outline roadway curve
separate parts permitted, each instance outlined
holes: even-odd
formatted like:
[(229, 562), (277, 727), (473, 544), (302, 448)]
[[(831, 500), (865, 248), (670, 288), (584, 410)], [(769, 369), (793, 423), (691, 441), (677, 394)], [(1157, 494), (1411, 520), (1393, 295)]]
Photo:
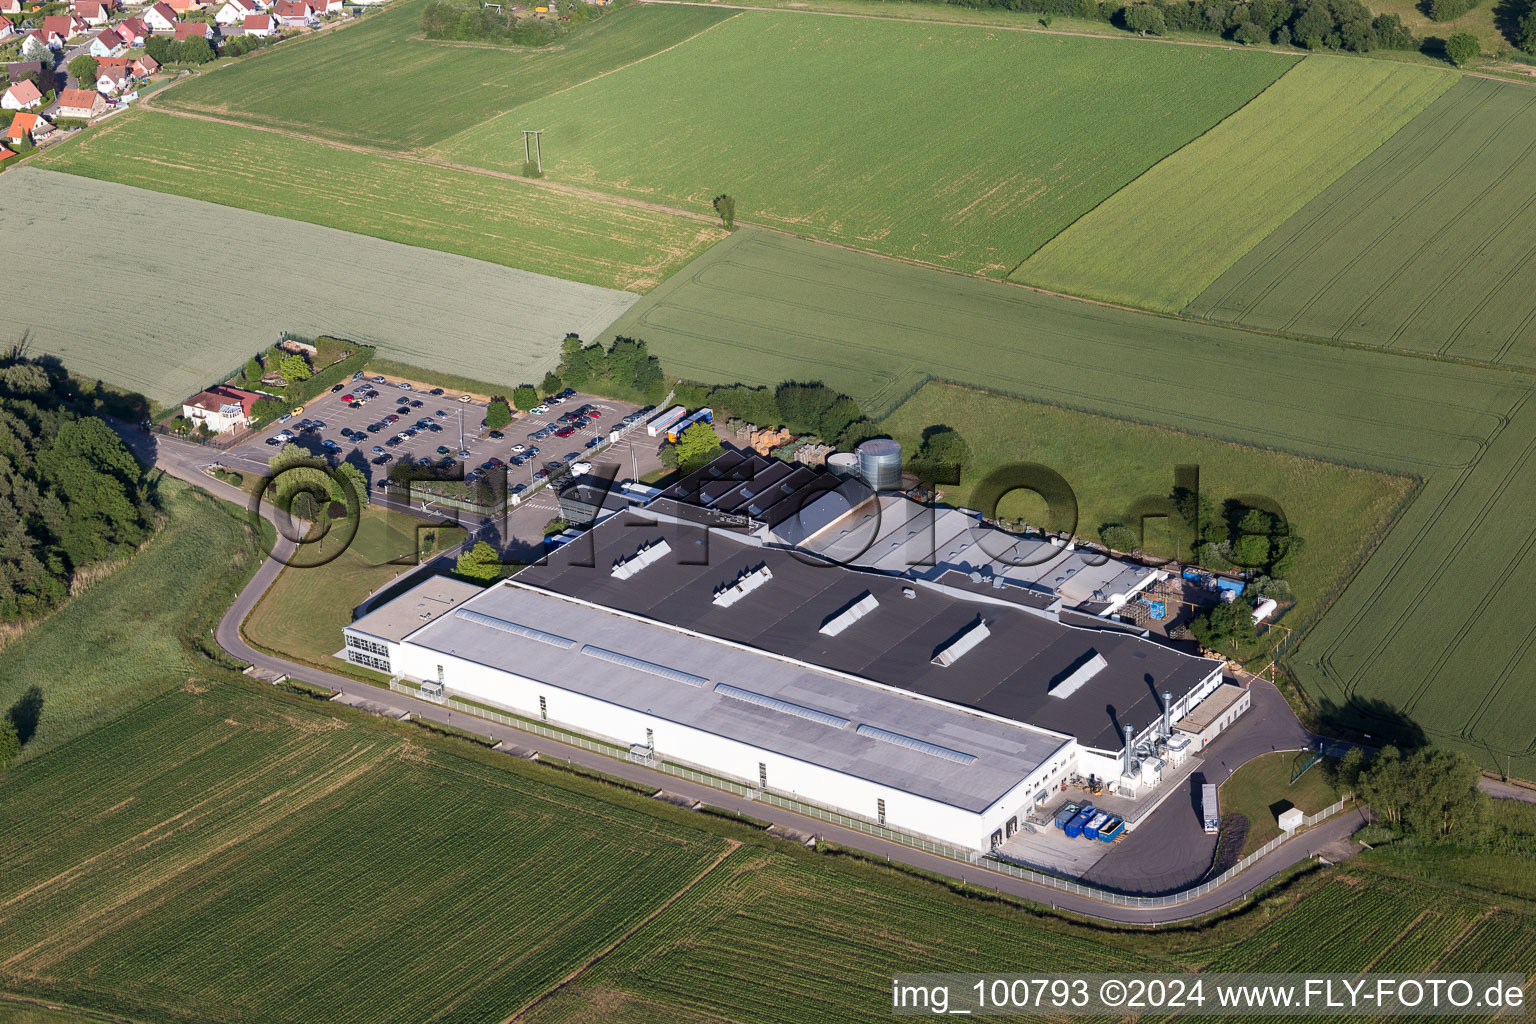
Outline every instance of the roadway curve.
[[(796, 832), (818, 835), (833, 843), (984, 889), (988, 888), (1083, 916), (1122, 924), (1163, 925), (1200, 917), (1237, 902), (1289, 868), (1347, 840), (1366, 820), (1362, 810), (1353, 810), (1296, 837), (1223, 886), (1190, 901), (1166, 907), (1143, 908), (1118, 905), (992, 872), (697, 784), (676, 777), (477, 718), (467, 723), (462, 712), (460, 724), (546, 758), (554, 757), (641, 785), (756, 818)], [(279, 531), (279, 543), (218, 623), (215, 636), (221, 649), (261, 669), (342, 692), (380, 712), (402, 714), (451, 724), (451, 710), (364, 682), (267, 654), (245, 642), (239, 627), (283, 568), (283, 560), (296, 546)], [(117, 423), (113, 425), (142, 461), (224, 499), (248, 508), (249, 495), (202, 472), (217, 457), (208, 449)], [(276, 525), (270, 506), (263, 505), (262, 514)]]

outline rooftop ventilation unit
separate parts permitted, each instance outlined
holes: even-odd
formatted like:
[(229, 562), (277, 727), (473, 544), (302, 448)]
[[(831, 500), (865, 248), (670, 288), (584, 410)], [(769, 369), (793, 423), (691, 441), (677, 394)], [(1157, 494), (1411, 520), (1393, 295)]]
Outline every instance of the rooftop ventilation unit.
[(1102, 654), (1095, 651), (1090, 656), (1071, 672), (1050, 688), (1049, 692), (1052, 697), (1064, 699), (1070, 696), (1107, 667), (1107, 662)]
[(745, 572), (733, 583), (719, 589), (714, 595), (713, 604), (722, 607), (729, 607), (773, 578), (771, 571), (765, 563), (756, 569)]
[(636, 555), (615, 565), (610, 573), (613, 577), (622, 580), (627, 580), (672, 551), (666, 539), (660, 539), (647, 546), (642, 546)]
[(984, 620), (978, 618), (938, 652), (932, 660), (933, 664), (943, 667), (949, 667), (990, 635), (989, 631)]
[(900, 746), (968, 766), (976, 760), (976, 756), (898, 733), (892, 732), (865, 724), (859, 724), (855, 730), (859, 735)]
[(707, 678), (591, 645), (584, 645), (579, 653), (619, 666), (632, 669), (695, 687), (704, 687), (709, 682)]
[(916, 599), (916, 592), (914, 588), (910, 587), (902, 587), (902, 596), (907, 599)]
[(823, 623), (819, 630), (822, 635), (836, 636), (878, 607), (878, 600), (867, 589), (863, 594)]
[(577, 642), (571, 639), (465, 608), (460, 608), (454, 613), (457, 617), (473, 623), (567, 650), (575, 646)]
[(815, 722), (837, 729), (844, 728), (850, 724), (849, 720), (824, 712), (760, 693), (717, 682), (714, 689), (716, 693), (729, 698)]

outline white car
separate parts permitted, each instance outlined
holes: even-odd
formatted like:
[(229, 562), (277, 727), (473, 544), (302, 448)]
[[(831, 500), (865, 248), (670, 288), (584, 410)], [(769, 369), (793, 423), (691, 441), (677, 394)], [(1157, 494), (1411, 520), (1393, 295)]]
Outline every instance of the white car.
[(516, 453), (520, 453), (526, 450), (526, 446), (520, 443), (512, 446), (511, 450)]

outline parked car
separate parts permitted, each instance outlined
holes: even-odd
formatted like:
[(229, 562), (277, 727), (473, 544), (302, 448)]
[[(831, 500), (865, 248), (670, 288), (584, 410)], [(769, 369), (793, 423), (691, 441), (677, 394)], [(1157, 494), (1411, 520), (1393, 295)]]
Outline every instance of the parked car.
[(337, 384), (330, 388), (330, 393), (336, 393), (340, 392), (344, 390), (345, 384)]
[(375, 384), (385, 383), (386, 378), (381, 375), (380, 376), (376, 376), (372, 379)]
[(373, 454), (377, 455), (384, 454), (385, 449), (381, 446), (375, 445), (370, 449)]
[(525, 453), (525, 457), (531, 457), (539, 454), (540, 449), (536, 446), (530, 446)]
[(458, 400), (459, 402), (464, 403), (468, 403), (472, 401), (472, 396), (468, 394), (462, 394)]
[(585, 448), (590, 449), (602, 444), (602, 438), (598, 437), (595, 437), (586, 442)]
[(360, 370), (352, 374), (351, 380), (356, 381), (360, 379), (364, 376), (364, 371)]
[(519, 494), (526, 490), (526, 485), (519, 483), (512, 487), (509, 493), (514, 494)]
[[(370, 460), (372, 464), (379, 465), (383, 465), (390, 461), (390, 456), (387, 454), (382, 454)], [(384, 482), (380, 480), (380, 485), (382, 486)]]
[(555, 436), (562, 438), (568, 437), (575, 433), (576, 428), (568, 425), (556, 431)]
[(407, 391), (412, 390), (412, 385), (407, 382), (401, 382), (398, 386), (398, 390), (405, 390)]
[(392, 424), (399, 421), (399, 416), (396, 414), (390, 414), (383, 418), (385, 422)]
[(512, 445), (511, 451), (519, 453), (525, 451), (525, 445), (520, 443)]
[(279, 437), (275, 436), (266, 439), (266, 444), (274, 447), (283, 443)]
[(278, 422), (284, 423), (292, 419), (292, 413), (284, 413), (278, 418)]
[(422, 400), (418, 399), (413, 399), (408, 403), (410, 407), (415, 408), (421, 408), (424, 404)]
[(349, 393), (342, 396), (342, 401), (349, 404), (353, 403), (357, 400), (354, 394)]
[(505, 435), (500, 430), (493, 430), (489, 432), (488, 437), (495, 440), (503, 440)]
[(532, 478), (534, 482), (542, 481), (548, 477), (548, 473), (542, 469), (533, 474)]
[(466, 458), (470, 457), (470, 451), (466, 449), (458, 451), (456, 454), (460, 458)]
[(434, 415), (437, 417), (444, 418), (448, 415), (447, 411), (443, 409), (439, 409), (434, 411)]
[(441, 388), (434, 388), (427, 393), (432, 396), (440, 396), (444, 394), (444, 390)]
[(601, 415), (601, 411), (596, 409), (587, 409), (586, 414), (589, 419), (598, 419)]
[(396, 409), (396, 413), (400, 415), (407, 415), (410, 411), (410, 405), (402, 404)]

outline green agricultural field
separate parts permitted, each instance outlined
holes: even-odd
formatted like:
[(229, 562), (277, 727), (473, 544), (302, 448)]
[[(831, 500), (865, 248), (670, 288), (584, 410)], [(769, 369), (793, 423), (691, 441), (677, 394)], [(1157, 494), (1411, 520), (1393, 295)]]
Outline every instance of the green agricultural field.
[[(1409, 504), (1328, 611), (1291, 654), (1291, 667), (1324, 717), (1380, 736), (1417, 730), (1521, 777), (1536, 775), (1536, 711), (1522, 681), (1536, 677), (1536, 632), (1522, 615), (1529, 580), (1536, 571), (1536, 530), (1527, 511), (1536, 506), (1536, 405), (1528, 376), (1369, 350), (1266, 337), (1212, 325), (1128, 312), (886, 261), (850, 251), (744, 229), (634, 306), (613, 331), (644, 339), (669, 371), (703, 382), (821, 380), (854, 396), (870, 416), (883, 416), (930, 377), (1043, 402), (1421, 480)], [(1369, 701), (1401, 708), (1409, 721), (1395, 722)]]
[(935, 972), (995, 972), (1003, 962), (1043, 973), (1233, 971), (1378, 971), (1487, 970), (1526, 972), (1536, 963), (1536, 922), (1527, 908), (1500, 909), (1455, 887), (1398, 875), (1365, 861), (1297, 883), (1288, 891), (1265, 901), (1262, 910), (1208, 928), (1149, 935), (1066, 926), (1041, 915), (1026, 919), (1010, 907), (940, 892), (895, 874), (849, 865), (824, 866), (743, 848), (647, 927), (568, 986), (549, 995), (526, 1014), (528, 1024), (585, 1024), (616, 1019), (694, 1024), (782, 1024), (862, 1022), (890, 1012), (892, 971), (916, 964)]
[[(1298, 599), (1285, 624), (1302, 625), (1318, 614), (1326, 597), (1335, 592), (1411, 490), (1409, 479), (1221, 441), (934, 382), (925, 386), (880, 425), (914, 452), (926, 427), (942, 424), (956, 429), (970, 445), (974, 460), (958, 487), (948, 488), (950, 504), (975, 507), (974, 487), (995, 469), (1023, 461), (1042, 464), (1061, 473), (1077, 495), (1079, 536), (1096, 537), (1102, 524), (1127, 521), (1127, 512), (1139, 498), (1167, 495), (1173, 489), (1175, 465), (1198, 465), (1201, 490), (1219, 510), (1225, 500), (1241, 495), (1264, 495), (1281, 504), (1295, 532), (1305, 540), (1289, 582)], [(1189, 553), (1166, 550), (1166, 557)]]
[[(41, 155), (34, 165), (311, 223), (612, 289), (647, 290), (723, 235), (717, 226), (662, 211), (552, 190), (523, 181), (295, 141), (280, 134), (159, 113), (139, 112), (123, 115)], [(434, 315), (466, 305), (451, 299), (452, 284), (421, 302), (422, 312)], [(332, 271), (337, 283), (368, 273), (368, 264), (355, 268), (338, 255)], [(230, 241), (201, 228), (191, 234), (204, 244), (227, 246)], [(428, 362), (418, 350), (408, 362)], [(477, 303), (495, 289), (476, 292)], [(473, 285), (475, 276), (466, 269), (464, 280)], [(397, 282), (375, 276), (391, 289)]]
[(1187, 314), (1262, 328), (1526, 367), (1536, 367), (1536, 296), (1531, 289), (1536, 260), (1536, 88), (1465, 77), (1456, 86), (1254, 248), (1189, 305)]
[(730, 193), (739, 219), (953, 269), (1004, 276), (1040, 245), (1129, 181), (1239, 108), (1295, 63), (1293, 57), (1204, 47), (1126, 45), (1127, 41), (783, 12), (745, 12), (678, 47), (616, 73), (520, 106), (513, 115), (474, 125), (429, 150), (452, 162), (509, 171), (522, 166), (521, 127), (543, 127), (545, 167), (551, 179), (707, 212), (715, 194)]
[[(354, 534), (335, 526), (314, 551), (306, 550), (306, 562), (330, 559), (312, 567), (289, 566), (280, 574), (241, 626), (243, 634), (254, 644), (337, 672), (347, 668), (331, 656), (341, 648), (342, 628), (352, 621), (352, 610), (375, 591), (412, 567), (406, 561), (418, 543), (427, 544), (427, 538), (414, 527), (427, 525), (406, 515), (372, 507), (364, 511)], [(441, 550), (463, 540), (463, 531), (456, 527), (430, 530), (432, 550)]]
[[(443, 371), (498, 377), (506, 386), (537, 377), (558, 363), (560, 341), (569, 329), (596, 334), (635, 301), (634, 295), (260, 214), (66, 174), (21, 167), (0, 177), (0, 205), (28, 214), (6, 219), (7, 239), (30, 257), (50, 283), (49, 302), (20, 303), (10, 318), (14, 335), (25, 331), (32, 350), (60, 355), (74, 372), (144, 394), (164, 408), (231, 374), (285, 330), (312, 337), (326, 333), (376, 346), (386, 357)], [(182, 240), (152, 247), (127, 264), (99, 239), (155, 237), (168, 224), (196, 225)], [(143, 310), (125, 323), (124, 310)]]
[(1246, 106), (1195, 141), (1172, 154), (1068, 228), (1023, 263), (1010, 278), (1039, 287), (1168, 312), (1180, 311), (1217, 277), (1333, 181), (1364, 158), (1459, 79), (1453, 72), (1346, 57), (1310, 56)]
[(346, 143), (407, 150), (423, 147), (522, 104), (641, 60), (677, 44), (735, 13), (703, 7), (630, 7), (611, 14), (548, 47), (528, 48), (425, 40), (420, 19), (427, 0), (407, 0), (374, 13), (343, 31), (329, 31), (298, 44), (289, 43), (180, 84), (153, 97), (155, 106), (218, 116)]
[(157, 487), (166, 515), (165, 525), (134, 558), (69, 602), (65, 607), (5, 646), (0, 663), (0, 708), (10, 708), (32, 685), (41, 689), (42, 705), (36, 733), (23, 747), (22, 760), (32, 759), (121, 715), (126, 711), (206, 670), (206, 662), (188, 651), (187, 644), (205, 635), (257, 565), (258, 551), (244, 512), (170, 478), (161, 478)]
[(579, 967), (677, 894), (728, 849), (726, 840), (653, 813), (648, 805), (599, 802), (591, 785), (508, 770), (501, 755), (454, 754), (429, 737), (336, 715), (328, 704), (255, 691), (253, 684), (190, 682), (61, 750), (10, 771), (0, 792), (0, 818), (27, 826), (0, 832), (0, 949), (0, 988), (17, 995), (50, 997), (134, 1020), (496, 1022)]

